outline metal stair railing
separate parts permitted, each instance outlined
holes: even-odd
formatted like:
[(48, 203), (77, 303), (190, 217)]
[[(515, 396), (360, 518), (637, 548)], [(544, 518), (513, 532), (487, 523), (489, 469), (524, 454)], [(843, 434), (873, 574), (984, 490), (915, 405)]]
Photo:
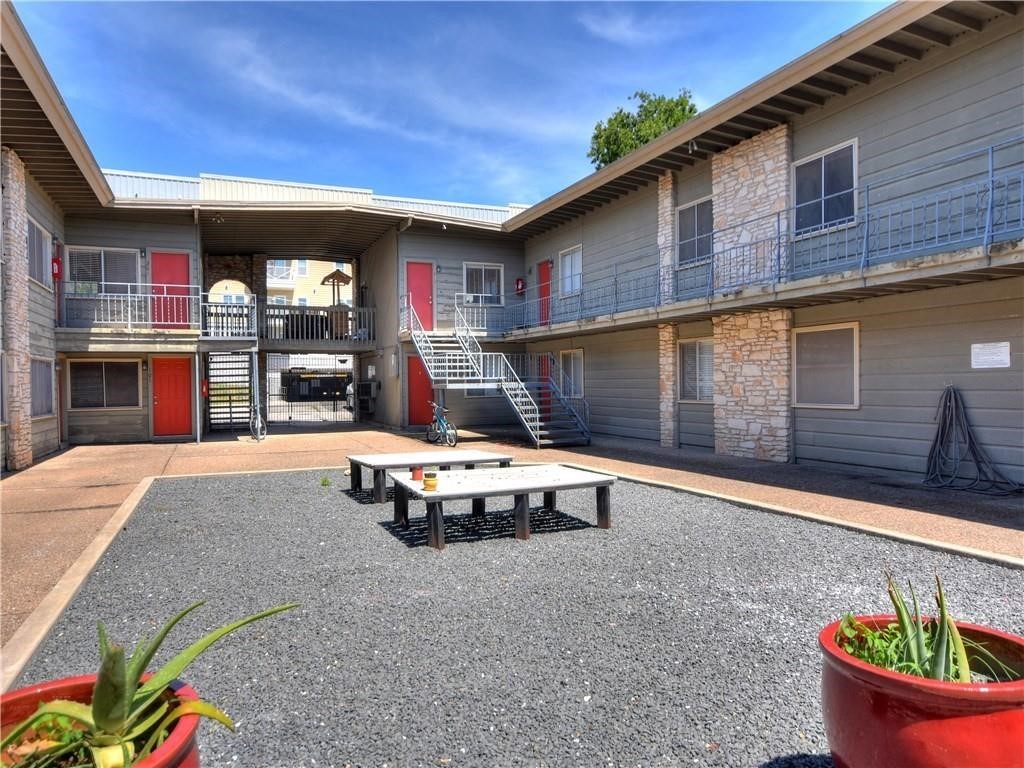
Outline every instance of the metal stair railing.
[(589, 443), (591, 436), (589, 424), (589, 404), (584, 397), (566, 396), (559, 382), (567, 382), (572, 392), (574, 390), (571, 379), (558, 362), (554, 353), (547, 353), (541, 353), (541, 357), (546, 357), (548, 362), (548, 369), (547, 383), (552, 392), (560, 403), (574, 418), (580, 431)]
[(433, 368), (435, 354), (429, 337), (423, 327), (413, 306), (411, 294), (404, 294), (402, 298), (400, 311), (404, 329), (409, 331), (418, 354), (432, 379), (436, 378)]
[(455, 321), (455, 335), (481, 380), (496, 381), (507, 400), (530, 435), (536, 447), (540, 447), (541, 429), (539, 408), (509, 361), (503, 353), (486, 353), (486, 359), (478, 341), (472, 332), (457, 302), (454, 307)]

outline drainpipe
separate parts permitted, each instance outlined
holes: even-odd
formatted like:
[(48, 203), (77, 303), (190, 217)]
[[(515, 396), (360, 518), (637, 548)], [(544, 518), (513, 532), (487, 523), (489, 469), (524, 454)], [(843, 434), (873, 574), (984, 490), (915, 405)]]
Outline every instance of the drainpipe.
[(196, 444), (201, 442), (202, 419), (200, 415), (201, 401), (200, 368), (198, 349), (194, 359), (194, 368), (195, 372), (194, 383), (194, 391), (196, 407), (194, 412)]

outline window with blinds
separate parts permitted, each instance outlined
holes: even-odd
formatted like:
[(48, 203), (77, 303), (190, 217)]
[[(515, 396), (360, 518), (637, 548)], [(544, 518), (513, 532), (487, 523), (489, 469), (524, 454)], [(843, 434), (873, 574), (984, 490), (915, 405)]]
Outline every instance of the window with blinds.
[(140, 379), (140, 361), (69, 361), (69, 388), (70, 406), (75, 409), (92, 408), (136, 407), (140, 405), (139, 383)]
[(679, 399), (687, 401), (714, 402), (714, 350), (713, 341), (683, 341), (679, 346), (679, 378), (680, 386)]
[(68, 248), (67, 253), (67, 279), (74, 284), (74, 292), (81, 293), (135, 294), (140, 292), (139, 281), (139, 251), (123, 249), (91, 248)]
[(53, 402), (54, 385), (53, 380), (53, 372), (54, 364), (52, 360), (32, 359), (30, 373), (31, 387), (31, 413), (32, 417), (53, 415), (54, 411)]
[(27, 222), (27, 247), (29, 262), (29, 274), (32, 279), (47, 287), (52, 287), (51, 263), (52, 241), (49, 233), (29, 218)]

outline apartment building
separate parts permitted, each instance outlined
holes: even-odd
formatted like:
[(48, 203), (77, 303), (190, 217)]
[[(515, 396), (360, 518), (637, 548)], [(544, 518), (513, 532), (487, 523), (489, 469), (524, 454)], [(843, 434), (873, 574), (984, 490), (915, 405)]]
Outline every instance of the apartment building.
[[(769, 460), (920, 474), (935, 430), (934, 409), (944, 385), (960, 387), (981, 443), (1004, 474), (1024, 481), (1024, 124), (1024, 15), (1015, 4), (935, 2), (895, 4), (643, 147), (533, 206), (493, 207), (379, 196), (369, 190), (207, 175), (191, 178), (99, 170), (8, 3), (4, 5), (4, 80), (4, 431), (7, 464), (14, 469), (68, 441), (194, 439), (219, 426), (206, 394), (220, 380), (241, 394), (244, 412), (274, 395), (272, 355), (311, 353), (353, 356), (360, 419), (407, 427), (430, 420), (427, 399), (445, 399), (463, 425), (519, 424), (537, 446), (583, 443), (596, 433)], [(346, 301), (303, 306), (271, 285), (300, 259), (352, 277)], [(212, 289), (225, 281), (246, 301), (223, 302)], [(59, 168), (36, 149), (63, 152)]]

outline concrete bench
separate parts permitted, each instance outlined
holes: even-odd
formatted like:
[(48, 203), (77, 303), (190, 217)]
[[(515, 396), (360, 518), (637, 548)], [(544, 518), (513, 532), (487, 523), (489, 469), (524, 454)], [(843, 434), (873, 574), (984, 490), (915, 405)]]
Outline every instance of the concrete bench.
[(433, 451), (410, 452), (402, 453), (354, 455), (346, 457), (350, 463), (351, 481), (351, 490), (356, 491), (362, 490), (362, 466), (373, 471), (373, 502), (382, 503), (386, 500), (386, 476), (388, 470), (438, 466), (443, 471), (455, 466), (462, 466), (472, 470), (477, 464), (490, 464), (497, 463), (501, 467), (508, 467), (512, 460), (512, 455), (472, 450), (459, 450), (437, 449)]
[(555, 510), (557, 491), (596, 487), (597, 516), (598, 528), (611, 528), (610, 487), (616, 481), (613, 476), (556, 465), (527, 466), (438, 473), (438, 488), (432, 492), (423, 490), (422, 481), (412, 481), (410, 472), (391, 472), (395, 485), (394, 522), (408, 528), (408, 506), (410, 497), (426, 500), (428, 545), (438, 549), (445, 548), (443, 501), (472, 499), (472, 515), (479, 517), (485, 516), (485, 498), (499, 496), (512, 496), (514, 500), (515, 538), (522, 540), (530, 538), (530, 520), (529, 493), (543, 493), (544, 507), (549, 510)]

